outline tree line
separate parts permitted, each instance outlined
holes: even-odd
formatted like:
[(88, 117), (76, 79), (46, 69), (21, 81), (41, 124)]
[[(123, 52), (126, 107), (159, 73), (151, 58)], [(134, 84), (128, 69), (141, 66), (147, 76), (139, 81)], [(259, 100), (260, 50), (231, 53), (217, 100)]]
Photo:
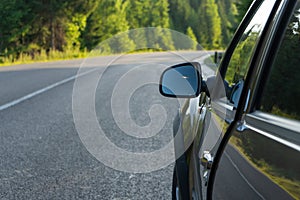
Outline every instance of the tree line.
[[(187, 35), (207, 49), (214, 49), (223, 48), (229, 41), (236, 27), (249, 4), (250, 0), (228, 0), (228, 1), (216, 0), (106, 0), (0, 0), (0, 63), (1, 58), (10, 56), (11, 59), (18, 59), (22, 53), (34, 57), (43, 51), (47, 54), (52, 51), (89, 51), (96, 47), (100, 42), (110, 38), (116, 34), (122, 32), (132, 29), (144, 27), (156, 27), (173, 29)], [(171, 35), (166, 34), (162, 40), (164, 45), (171, 49), (177, 47), (172, 47), (173, 43), (169, 42)], [(131, 40), (132, 36), (128, 35), (120, 44), (135, 45)]]

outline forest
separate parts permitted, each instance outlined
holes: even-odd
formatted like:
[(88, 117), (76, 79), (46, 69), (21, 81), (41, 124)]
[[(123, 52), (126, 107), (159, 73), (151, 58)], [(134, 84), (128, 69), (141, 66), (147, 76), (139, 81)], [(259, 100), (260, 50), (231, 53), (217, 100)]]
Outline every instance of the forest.
[[(156, 27), (172, 29), (187, 35), (206, 49), (221, 49), (225, 48), (250, 4), (251, 0), (139, 0), (24, 0), (0, 0), (0, 15), (1, 19), (0, 24), (0, 63), (12, 62), (29, 59), (37, 60), (42, 59), (79, 57), (86, 54), (94, 48), (101, 42), (106, 40), (119, 33), (133, 29), (147, 27)], [(132, 35), (128, 35), (123, 43), (135, 45), (131, 40)], [(163, 41), (170, 41), (171, 35), (165, 34)], [(171, 42), (167, 42), (168, 49), (176, 49)]]

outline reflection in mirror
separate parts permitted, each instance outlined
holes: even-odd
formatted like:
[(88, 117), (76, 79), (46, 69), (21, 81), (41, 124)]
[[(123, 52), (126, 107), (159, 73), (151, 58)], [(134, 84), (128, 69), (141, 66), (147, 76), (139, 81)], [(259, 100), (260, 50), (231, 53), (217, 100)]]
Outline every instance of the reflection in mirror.
[(163, 74), (161, 78), (160, 89), (161, 94), (165, 96), (172, 97), (181, 97), (185, 98), (194, 97), (198, 95), (199, 94), (200, 86), (201, 81), (200, 83), (201, 78), (198, 71), (194, 66), (193, 64), (189, 63), (185, 63), (183, 64), (177, 65), (167, 69)]

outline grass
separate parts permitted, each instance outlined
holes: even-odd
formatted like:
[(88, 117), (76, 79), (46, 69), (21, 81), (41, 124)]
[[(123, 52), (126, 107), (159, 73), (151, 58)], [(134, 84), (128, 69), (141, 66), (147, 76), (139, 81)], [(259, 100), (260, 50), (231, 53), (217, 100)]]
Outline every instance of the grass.
[[(84, 51), (80, 51), (79, 49), (68, 49), (70, 50), (60, 51), (55, 51), (51, 50), (48, 52), (44, 51), (46, 50), (41, 50), (40, 53), (35, 53), (34, 57), (30, 55), (25, 53), (21, 53), (18, 57), (19, 58), (15, 58), (12, 56), (1, 56), (0, 54), (0, 67), (3, 66), (7, 66), (21, 64), (26, 64), (38, 62), (46, 62), (51, 61), (66, 60), (84, 58), (90, 57), (105, 56), (119, 54), (123, 52), (118, 53), (112, 53), (108, 51), (104, 51), (100, 49), (96, 49), (90, 52), (85, 49)], [(124, 52), (123, 53), (130, 54), (142, 53), (151, 52), (163, 52), (163, 50), (161, 49), (138, 49), (140, 50), (136, 50), (128, 52)], [(209, 66), (216, 65), (211, 61), (207, 61), (210, 63)], [(183, 51), (189, 51), (189, 49), (185, 50)]]
[(59, 51), (50, 50), (49, 52), (44, 51), (46, 50), (41, 50), (40, 53), (34, 55), (34, 57), (28, 54), (22, 53), (17, 57), (19, 58), (15, 58), (12, 56), (4, 56), (0, 57), (0, 66), (7, 66), (19, 64), (25, 64), (37, 62), (44, 62), (61, 60), (72, 59), (83, 58), (87, 57), (88, 53), (88, 51), (86, 50), (82, 51), (75, 49), (70, 49), (63, 52)]
[[(45, 50), (41, 50), (41, 52), (37, 54), (35, 54), (33, 58), (30, 54), (21, 53), (17, 59), (12, 56), (11, 55), (6, 57), (4, 56), (0, 57), (0, 67), (3, 66), (8, 66), (22, 64), (26, 64), (38, 62), (46, 62), (51, 61), (66, 60), (83, 58), (90, 57), (102, 56), (111, 55), (116, 55), (113, 53), (105, 52), (97, 50), (96, 50), (89, 52), (86, 50), (82, 51), (74, 49), (69, 49), (71, 50), (61, 51), (54, 51), (52, 50), (47, 53)], [(129, 54), (134, 53), (157, 52), (160, 50), (146, 49), (136, 51), (128, 52)]]

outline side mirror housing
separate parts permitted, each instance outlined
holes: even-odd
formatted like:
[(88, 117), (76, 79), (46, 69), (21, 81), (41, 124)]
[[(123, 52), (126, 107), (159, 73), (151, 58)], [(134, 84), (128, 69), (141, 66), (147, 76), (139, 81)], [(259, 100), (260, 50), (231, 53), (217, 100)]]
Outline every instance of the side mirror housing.
[(160, 81), (159, 90), (162, 95), (168, 97), (187, 98), (191, 98), (196, 97), (200, 94), (201, 90), (201, 84), (202, 80), (201, 73), (201, 68), (199, 63), (197, 62), (187, 62), (189, 63), (184, 63), (172, 66), (164, 71), (161, 77)]

